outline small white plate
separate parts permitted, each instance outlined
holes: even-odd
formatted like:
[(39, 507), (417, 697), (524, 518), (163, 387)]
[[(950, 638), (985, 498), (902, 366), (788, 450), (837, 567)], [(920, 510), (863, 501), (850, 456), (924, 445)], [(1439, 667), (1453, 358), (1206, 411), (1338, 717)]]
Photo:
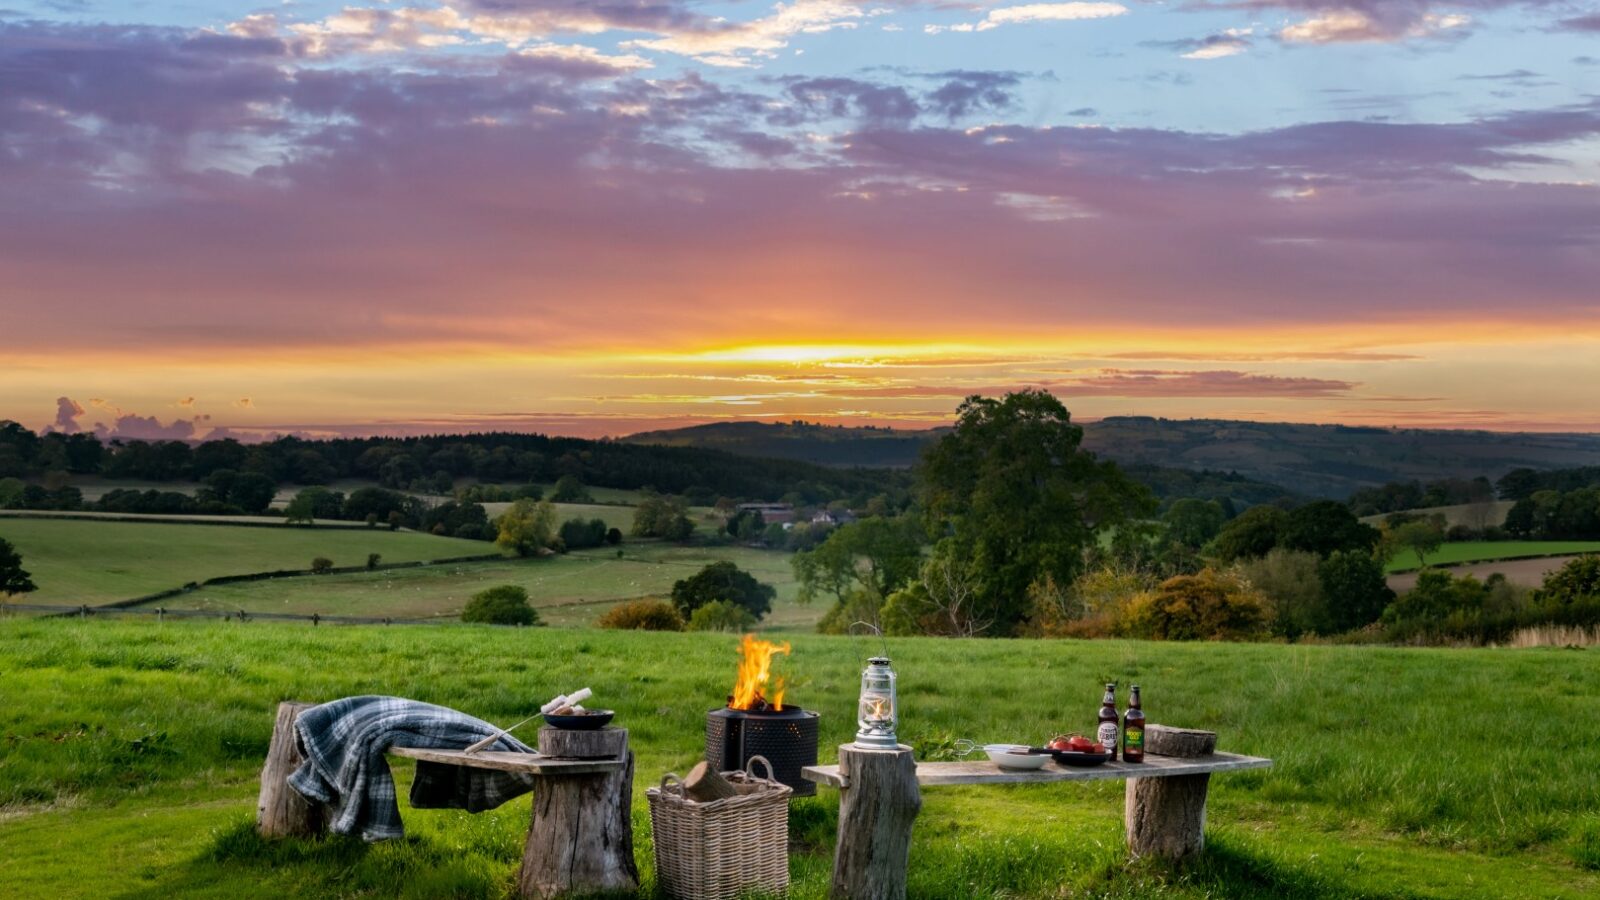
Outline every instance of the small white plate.
[(1022, 771), (1040, 770), (1052, 758), (1045, 754), (1028, 754), (1026, 745), (1004, 744), (992, 744), (982, 747), (993, 763), (1003, 769)]

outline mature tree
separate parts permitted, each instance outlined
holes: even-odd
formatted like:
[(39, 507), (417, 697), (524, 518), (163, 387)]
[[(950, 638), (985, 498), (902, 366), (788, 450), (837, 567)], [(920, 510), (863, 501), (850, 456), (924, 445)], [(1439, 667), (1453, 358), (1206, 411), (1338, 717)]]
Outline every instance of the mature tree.
[(597, 518), (586, 520), (579, 518), (573, 518), (561, 524), (559, 535), (562, 543), (567, 550), (585, 549), (600, 546), (607, 541), (607, 527), (604, 521)]
[(766, 525), (763, 515), (758, 510), (741, 510), (727, 521), (725, 528), (728, 534), (739, 540), (748, 542), (756, 540), (763, 537)]
[(588, 489), (577, 476), (568, 474), (561, 477), (555, 484), (551, 499), (556, 502), (569, 503), (591, 503), (593, 499)]
[(773, 587), (758, 581), (754, 576), (738, 568), (733, 562), (724, 560), (708, 564), (694, 575), (674, 583), (671, 593), (672, 602), (686, 619), (697, 609), (710, 602), (723, 601), (735, 603), (750, 612), (757, 619), (764, 617), (769, 610), (776, 593)]
[(1100, 533), (1151, 512), (1155, 502), (1148, 489), (1126, 477), (1113, 463), (1099, 461), (1081, 447), (1082, 431), (1059, 400), (1044, 390), (1025, 390), (996, 399), (973, 396), (960, 405), (956, 426), (926, 451), (919, 472), (920, 499), (929, 533), (943, 535), (933, 553), (969, 570), (965, 579), (976, 585), (970, 616), (978, 621), (991, 621), (1000, 633), (1012, 632), (1027, 613), (1027, 587), (1047, 576), (1068, 584), (1083, 566), (1084, 551), (1095, 544)]
[(1442, 522), (1431, 517), (1405, 523), (1393, 529), (1389, 535), (1389, 542), (1396, 550), (1409, 550), (1414, 553), (1421, 567), (1427, 567), (1427, 558), (1439, 549), (1444, 541), (1445, 533)]
[(1381, 538), (1381, 533), (1375, 528), (1362, 522), (1343, 504), (1329, 499), (1308, 503), (1290, 512), (1283, 526), (1280, 543), (1288, 549), (1303, 550), (1323, 556), (1342, 550), (1373, 551)]
[(693, 533), (694, 527), (687, 515), (686, 509), (679, 499), (650, 492), (646, 494), (635, 509), (632, 534), (638, 537), (656, 537), (677, 541), (687, 540)]
[(1278, 545), (1289, 514), (1277, 507), (1264, 504), (1250, 507), (1230, 521), (1221, 529), (1209, 548), (1210, 553), (1223, 563), (1264, 556)]
[(315, 507), (314, 498), (308, 495), (308, 490), (301, 490), (289, 503), (285, 509), (285, 517), (287, 524), (293, 525), (298, 524), (310, 525), (314, 524), (315, 514)]
[(34, 591), (38, 588), (31, 579), (30, 573), (22, 568), (22, 557), (7, 540), (0, 538), (0, 595), (10, 596)]
[(1318, 565), (1318, 574), (1327, 607), (1328, 625), (1333, 632), (1342, 632), (1364, 627), (1377, 620), (1394, 599), (1394, 592), (1387, 586), (1383, 564), (1370, 553), (1357, 550), (1333, 552)]
[(304, 488), (298, 492), (288, 505), (285, 512), (289, 523), (300, 522), (310, 524), (316, 519), (336, 519), (342, 516), (346, 497), (343, 493), (318, 486)]
[(541, 624), (537, 610), (530, 606), (526, 589), (520, 586), (507, 584), (489, 588), (474, 594), (460, 616), (463, 622), (524, 626)]
[(852, 591), (864, 590), (879, 603), (917, 576), (921, 561), (921, 534), (916, 522), (907, 518), (868, 518), (836, 528), (816, 548), (797, 553), (790, 561), (800, 585), (798, 600), (808, 603), (824, 593), (842, 604)]
[(1335, 631), (1319, 571), (1322, 560), (1313, 553), (1276, 548), (1262, 557), (1240, 561), (1237, 565), (1240, 575), (1269, 599), (1274, 610), (1274, 631), (1292, 640), (1306, 634), (1329, 634)]
[[(881, 622), (884, 630), (891, 634), (919, 634), (958, 637), (972, 637), (984, 634), (993, 624), (992, 620), (977, 618), (974, 614), (977, 586), (970, 569), (948, 558), (935, 556), (923, 566), (918, 580), (891, 594), (882, 609)], [(1032, 611), (1037, 612), (1037, 601)]]
[(256, 472), (240, 472), (232, 470), (216, 470), (207, 479), (206, 484), (209, 497), (204, 499), (213, 499), (237, 507), (248, 513), (261, 513), (269, 507), (276, 494), (276, 484), (270, 477)]
[(18, 478), (10, 477), (0, 478), (0, 509), (18, 508), (22, 501), (26, 488), (26, 484)]
[(497, 520), (498, 533), (495, 542), (507, 555), (530, 556), (549, 546), (555, 537), (556, 519), (556, 509), (551, 501), (537, 501), (522, 499), (514, 502)]
[(1175, 501), (1163, 516), (1163, 522), (1169, 539), (1184, 546), (1197, 549), (1204, 546), (1219, 533), (1226, 521), (1223, 507), (1215, 501), (1192, 498), (1185, 498)]

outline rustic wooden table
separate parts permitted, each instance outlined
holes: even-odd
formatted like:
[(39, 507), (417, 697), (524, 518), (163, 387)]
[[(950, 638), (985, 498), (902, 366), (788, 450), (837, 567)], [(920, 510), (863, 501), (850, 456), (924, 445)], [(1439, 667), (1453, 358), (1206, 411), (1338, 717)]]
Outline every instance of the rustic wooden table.
[(1038, 771), (1007, 771), (988, 761), (917, 763), (904, 745), (897, 750), (865, 750), (848, 743), (840, 747), (838, 765), (806, 767), (801, 773), (807, 780), (841, 789), (841, 803), (831, 896), (844, 900), (900, 900), (905, 897), (907, 864), (912, 824), (921, 807), (920, 786), (1025, 784), (1126, 779), (1125, 820), (1130, 851), (1134, 856), (1153, 855), (1179, 860), (1202, 849), (1206, 799), (1211, 773), (1269, 768), (1271, 759), (1223, 753), (1187, 758), (1147, 755), (1144, 763), (1109, 762), (1093, 767), (1067, 767), (1051, 762)]

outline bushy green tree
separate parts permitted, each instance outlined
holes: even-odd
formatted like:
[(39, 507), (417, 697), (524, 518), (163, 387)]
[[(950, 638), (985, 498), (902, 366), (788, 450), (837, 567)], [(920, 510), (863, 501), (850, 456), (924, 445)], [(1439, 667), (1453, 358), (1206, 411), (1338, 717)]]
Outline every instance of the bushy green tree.
[(326, 557), (319, 556), (314, 558), (311, 562), (310, 569), (314, 574), (325, 574), (331, 570), (334, 566), (333, 561)]
[(1264, 556), (1278, 545), (1289, 515), (1278, 507), (1267, 505), (1257, 505), (1249, 508), (1228, 522), (1220, 531), (1209, 547), (1209, 551), (1219, 562), (1226, 563)]
[(1408, 522), (1391, 530), (1388, 537), (1390, 545), (1397, 550), (1409, 550), (1415, 554), (1421, 567), (1427, 567), (1427, 558), (1439, 549), (1446, 537), (1441, 516), (1438, 520), (1432, 517)]
[(1223, 507), (1215, 501), (1192, 498), (1185, 498), (1175, 501), (1163, 516), (1162, 521), (1169, 539), (1184, 546), (1197, 549), (1204, 546), (1218, 534), (1226, 521)]
[(1358, 629), (1377, 621), (1395, 597), (1394, 592), (1388, 587), (1382, 563), (1368, 551), (1346, 550), (1332, 553), (1318, 564), (1318, 575), (1327, 607), (1329, 629), (1335, 633)]
[(559, 536), (566, 549), (571, 550), (591, 548), (600, 546), (606, 542), (608, 529), (604, 521), (597, 518), (587, 520), (575, 518), (562, 523)]
[(479, 592), (473, 595), (461, 614), (462, 621), (488, 624), (529, 626), (542, 624), (537, 611), (529, 604), (527, 591), (519, 585), (500, 585)]
[(960, 405), (956, 426), (926, 451), (918, 473), (919, 494), (928, 533), (942, 536), (932, 554), (967, 570), (963, 578), (974, 585), (973, 619), (991, 622), (998, 633), (1012, 633), (1027, 614), (1027, 587), (1047, 576), (1068, 584), (1083, 567), (1086, 549), (1095, 545), (1099, 533), (1153, 512), (1155, 501), (1148, 489), (1126, 477), (1113, 463), (1099, 461), (1081, 447), (1082, 431), (1059, 400), (1044, 390), (1025, 390), (996, 399), (973, 396)]
[(915, 578), (922, 563), (920, 529), (915, 521), (907, 518), (886, 519), (874, 517), (837, 527), (814, 549), (799, 552), (790, 560), (799, 584), (798, 600), (806, 604), (825, 594), (841, 604), (852, 591), (862, 590), (881, 604), (888, 596)]
[(0, 537), (0, 595), (7, 596), (31, 592), (37, 590), (29, 572), (22, 567), (22, 558), (13, 545)]
[(1276, 548), (1262, 557), (1240, 561), (1237, 565), (1240, 575), (1268, 599), (1273, 610), (1272, 627), (1276, 633), (1292, 639), (1308, 634), (1329, 634), (1335, 631), (1319, 569), (1322, 561), (1313, 553)]
[(1537, 595), (1537, 599), (1543, 603), (1573, 604), (1582, 601), (1600, 601), (1600, 554), (1586, 554), (1570, 560), (1558, 570), (1547, 575)]
[(730, 601), (711, 601), (694, 610), (687, 623), (688, 630), (693, 631), (742, 632), (752, 628), (757, 622), (756, 618), (744, 607)]
[(556, 482), (551, 497), (553, 501), (563, 503), (592, 503), (593, 499), (588, 489), (579, 478), (573, 475), (564, 475)]
[(498, 532), (495, 542), (505, 554), (518, 556), (530, 556), (549, 546), (555, 537), (556, 510), (552, 502), (521, 499), (514, 502), (496, 521)]
[(686, 508), (680, 500), (651, 492), (646, 494), (635, 508), (632, 532), (635, 537), (654, 537), (677, 541), (687, 540), (693, 534), (694, 526), (688, 517)]
[(1417, 582), (1412, 589), (1396, 598), (1383, 613), (1383, 621), (1393, 624), (1418, 623), (1425, 625), (1440, 624), (1453, 613), (1464, 612), (1469, 613), (1480, 609), (1489, 594), (1484, 583), (1469, 575), (1455, 578), (1448, 571), (1428, 569), (1419, 572)]
[(723, 560), (706, 565), (696, 574), (674, 583), (671, 593), (672, 602), (683, 616), (688, 617), (701, 606), (716, 601), (732, 602), (748, 611), (757, 619), (765, 617), (777, 592), (772, 586), (762, 583), (730, 561)]
[(1289, 549), (1311, 552), (1324, 557), (1341, 550), (1372, 551), (1377, 547), (1382, 534), (1375, 528), (1362, 522), (1344, 505), (1332, 500), (1321, 500), (1308, 503), (1291, 511), (1284, 522), (1279, 543)]

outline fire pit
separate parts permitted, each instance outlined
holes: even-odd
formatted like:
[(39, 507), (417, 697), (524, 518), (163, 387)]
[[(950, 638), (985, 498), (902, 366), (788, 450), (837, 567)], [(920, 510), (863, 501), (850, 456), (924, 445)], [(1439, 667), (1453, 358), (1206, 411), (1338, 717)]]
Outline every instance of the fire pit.
[(773, 655), (791, 651), (788, 643), (779, 644), (746, 636), (741, 644), (739, 674), (727, 706), (707, 712), (706, 761), (721, 771), (742, 770), (753, 755), (764, 756), (771, 764), (777, 780), (793, 789), (795, 795), (814, 796), (817, 786), (801, 777), (801, 769), (817, 763), (818, 741), (818, 713), (785, 704), (783, 679), (772, 677), (770, 669)]

